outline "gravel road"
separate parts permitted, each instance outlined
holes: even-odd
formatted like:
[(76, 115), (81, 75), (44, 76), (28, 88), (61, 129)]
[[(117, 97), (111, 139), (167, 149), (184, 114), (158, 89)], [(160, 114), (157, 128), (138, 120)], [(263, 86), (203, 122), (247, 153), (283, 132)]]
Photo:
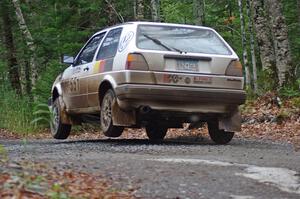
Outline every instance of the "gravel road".
[(160, 143), (151, 143), (147, 140), (139, 139), (101, 139), (99, 140), (68, 140), (64, 141), (50, 140), (33, 140), (26, 142), (1, 140), (0, 144), (4, 145), (8, 152), (10, 159), (16, 161), (29, 160), (43, 162), (54, 168), (73, 169), (90, 173), (100, 174), (114, 181), (114, 186), (124, 189), (135, 189), (134, 195), (141, 198), (217, 198), (249, 199), (256, 198), (300, 198), (300, 152), (295, 152), (292, 145), (262, 141), (235, 139), (229, 145), (223, 146), (214, 145), (207, 139), (195, 141), (188, 139), (184, 140), (168, 139)]

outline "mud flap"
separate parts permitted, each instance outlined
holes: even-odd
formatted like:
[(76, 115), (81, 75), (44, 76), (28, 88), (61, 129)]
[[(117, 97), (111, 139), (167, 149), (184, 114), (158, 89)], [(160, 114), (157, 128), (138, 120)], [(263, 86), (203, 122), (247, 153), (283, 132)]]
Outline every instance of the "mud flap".
[(136, 124), (136, 116), (135, 111), (124, 111), (121, 109), (120, 108), (117, 102), (117, 100), (114, 100), (112, 106), (112, 115), (113, 125), (118, 126), (128, 126), (126, 127), (132, 126)]
[(63, 101), (62, 97), (57, 98), (59, 99), (59, 102), (61, 111), (60, 116), (61, 114), (61, 123), (71, 125), (73, 124), (72, 119), (67, 115), (66, 111), (66, 107)]
[(230, 132), (236, 132), (241, 131), (241, 122), (242, 120), (240, 112), (237, 107), (231, 114), (229, 117), (225, 117), (219, 118), (219, 128), (220, 130), (224, 130)]

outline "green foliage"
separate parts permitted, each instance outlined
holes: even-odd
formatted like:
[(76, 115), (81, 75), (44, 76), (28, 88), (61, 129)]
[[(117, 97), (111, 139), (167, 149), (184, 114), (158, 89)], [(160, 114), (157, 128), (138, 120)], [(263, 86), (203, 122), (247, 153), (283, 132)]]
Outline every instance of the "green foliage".
[(60, 184), (56, 183), (52, 186), (51, 190), (47, 195), (52, 199), (67, 199), (69, 198), (67, 194), (65, 192), (64, 194), (64, 189)]
[(0, 163), (7, 162), (8, 160), (8, 155), (7, 151), (2, 144), (1, 146), (0, 144)]
[(289, 98), (298, 97), (300, 97), (300, 79), (298, 79), (295, 84), (293, 84), (287, 85), (282, 88), (281, 88), (279, 92), (281, 96)]
[(162, 6), (161, 7), (163, 15), (162, 18), (163, 18), (165, 22), (176, 23), (182, 23), (189, 24), (193, 24), (193, 11), (192, 13), (193, 8), (192, 1), (180, 1), (166, 0), (162, 0), (161, 2)]
[(299, 108), (300, 110), (300, 97), (295, 97), (297, 98), (293, 98), (291, 101), (292, 104), (295, 108)]
[(34, 107), (34, 111), (33, 114), (34, 118), (31, 122), (31, 124), (38, 125), (38, 124), (45, 125), (48, 127), (49, 123), (53, 120), (51, 110), (49, 109), (48, 104), (39, 104)]
[(300, 36), (299, 38), (300, 32), (299, 34), (300, 26), (300, 22), (298, 21), (299, 11), (297, 5), (297, 0), (283, 0), (284, 12), (284, 14), (286, 18), (286, 22), (288, 26), (289, 32), (289, 36), (290, 46), (292, 51), (293, 59), (294, 63), (299, 63), (300, 61)]
[(1, 123), (0, 124), (0, 128), (10, 129), (12, 131), (25, 134), (29, 133), (34, 132), (35, 128), (34, 126), (30, 124), (33, 118), (32, 110), (32, 106), (30, 98), (26, 96), (21, 97), (17, 95), (14, 91), (9, 88), (2, 85), (1, 87), (0, 85), (0, 119)]
[(46, 103), (49, 97), (50, 97), (52, 85), (56, 78), (65, 68), (66, 67), (59, 63), (58, 64), (58, 60), (53, 60), (43, 67), (45, 67), (43, 71), (40, 74), (40, 76), (37, 83), (36, 89), (33, 91), (36, 97), (37, 96), (38, 98), (38, 103)]
[(258, 75), (258, 80), (259, 94), (263, 94), (268, 91), (271, 91), (276, 90), (276, 86), (277, 82), (276, 79), (274, 82), (274, 75), (272, 71), (270, 70), (261, 70)]

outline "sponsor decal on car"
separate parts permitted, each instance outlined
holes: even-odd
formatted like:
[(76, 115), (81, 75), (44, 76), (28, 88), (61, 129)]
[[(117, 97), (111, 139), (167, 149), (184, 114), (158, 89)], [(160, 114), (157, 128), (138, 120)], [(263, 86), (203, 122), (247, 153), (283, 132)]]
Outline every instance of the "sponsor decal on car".
[(194, 83), (197, 84), (211, 84), (212, 82), (212, 78), (210, 77), (201, 76), (197, 76), (195, 77), (194, 78)]
[(134, 32), (131, 31), (127, 33), (121, 40), (119, 44), (119, 46), (118, 51), (121, 52), (127, 47), (129, 43), (132, 39), (134, 35)]
[(96, 61), (96, 63), (94, 65), (93, 69), (93, 73), (100, 73), (104, 71), (105, 61), (106, 60), (99, 60), (101, 61)]
[(96, 62), (93, 67), (93, 73), (100, 73), (105, 72), (112, 71), (113, 62), (113, 58), (111, 58), (109, 59), (96, 61)]

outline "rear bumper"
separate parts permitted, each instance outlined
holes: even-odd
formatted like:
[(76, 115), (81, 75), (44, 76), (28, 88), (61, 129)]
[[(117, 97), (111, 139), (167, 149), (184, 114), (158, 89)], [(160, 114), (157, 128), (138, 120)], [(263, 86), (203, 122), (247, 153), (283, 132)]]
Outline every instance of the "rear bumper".
[(125, 109), (136, 108), (140, 106), (149, 106), (154, 109), (163, 110), (172, 110), (192, 112), (228, 112), (228, 108), (235, 107), (244, 103), (246, 99), (246, 94), (244, 90), (222, 89), (205, 88), (183, 87), (174, 86), (152, 85), (128, 84), (124, 84), (115, 88), (115, 92), (119, 102), (120, 106)]

